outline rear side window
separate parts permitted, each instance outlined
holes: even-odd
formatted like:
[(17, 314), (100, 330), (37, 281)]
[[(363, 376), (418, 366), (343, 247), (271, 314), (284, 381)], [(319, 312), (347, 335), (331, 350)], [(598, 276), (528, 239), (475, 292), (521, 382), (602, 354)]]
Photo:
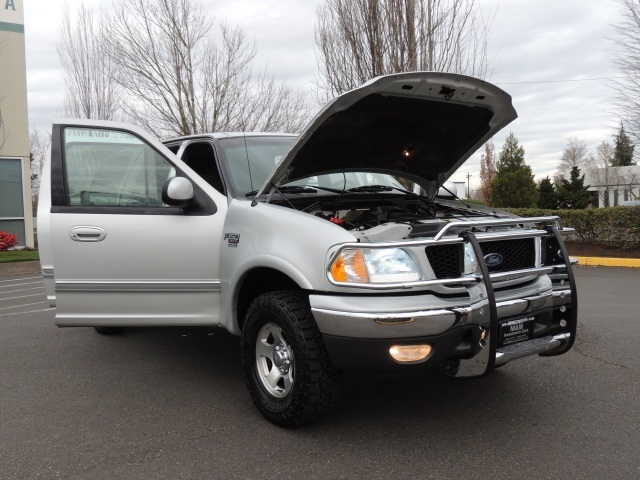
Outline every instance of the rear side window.
[(175, 169), (158, 153), (148, 145), (130, 133), (113, 130), (67, 127), (64, 133), (64, 143), (67, 190), (67, 205), (76, 206), (109, 206), (162, 207), (162, 189), (166, 180), (175, 174)]

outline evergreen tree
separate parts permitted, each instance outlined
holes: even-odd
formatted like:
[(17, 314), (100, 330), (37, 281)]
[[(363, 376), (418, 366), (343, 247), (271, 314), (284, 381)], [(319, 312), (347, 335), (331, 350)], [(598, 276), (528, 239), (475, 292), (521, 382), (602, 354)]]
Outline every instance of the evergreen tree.
[(635, 146), (631, 141), (629, 137), (624, 130), (623, 124), (621, 123), (619, 132), (615, 137), (615, 142), (614, 153), (611, 165), (615, 167), (635, 165), (633, 159)]
[(591, 194), (588, 191), (589, 186), (584, 186), (585, 175), (580, 176), (580, 169), (574, 166), (571, 170), (570, 175), (570, 180), (563, 179), (557, 190), (558, 208), (571, 209), (583, 209), (590, 205), (592, 200)]
[(554, 210), (558, 208), (558, 200), (556, 192), (552, 182), (547, 176), (546, 178), (542, 179), (538, 186), (539, 196), (537, 207), (545, 209), (552, 209)]
[(536, 206), (539, 194), (533, 176), (531, 168), (525, 163), (523, 147), (518, 145), (518, 141), (514, 134), (510, 133), (506, 140), (499, 157), (496, 174), (492, 186), (490, 206), (524, 208)]

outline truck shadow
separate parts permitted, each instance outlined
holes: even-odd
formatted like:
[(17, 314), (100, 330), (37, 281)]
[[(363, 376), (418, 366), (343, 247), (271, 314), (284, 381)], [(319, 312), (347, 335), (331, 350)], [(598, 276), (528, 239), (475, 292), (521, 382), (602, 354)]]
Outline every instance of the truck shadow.
[[(450, 428), (474, 429), (493, 424), (515, 423), (521, 425), (523, 420), (535, 424), (542, 413), (536, 405), (555, 401), (554, 396), (560, 397), (562, 389), (543, 388), (543, 393), (531, 380), (531, 372), (536, 369), (528, 362), (515, 367), (508, 365), (486, 377), (466, 380), (450, 378), (437, 373), (377, 374), (343, 372), (341, 401), (319, 424), (306, 427), (302, 430), (360, 431), (384, 429), (418, 431), (426, 426), (443, 432)], [(267, 431), (277, 427), (266, 422), (254, 408), (245, 386), (242, 372), (239, 339), (220, 329), (200, 327), (131, 328), (119, 336), (102, 336), (86, 329), (79, 329), (91, 339), (91, 348), (117, 359), (118, 382), (125, 382), (142, 397), (153, 403), (153, 397), (162, 384), (163, 392), (169, 392), (176, 402), (199, 410), (215, 401), (214, 409), (224, 411), (232, 417), (237, 415)], [(108, 381), (114, 365), (113, 361), (107, 368), (98, 364), (92, 366), (102, 381)]]

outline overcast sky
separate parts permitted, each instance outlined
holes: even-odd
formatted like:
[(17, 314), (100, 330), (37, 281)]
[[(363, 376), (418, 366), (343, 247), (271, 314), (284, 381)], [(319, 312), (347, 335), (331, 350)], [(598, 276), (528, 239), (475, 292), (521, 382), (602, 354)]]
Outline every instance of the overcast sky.
[[(618, 20), (618, 8), (615, 0), (480, 0), (484, 14), (493, 16), (490, 50), (493, 61), (493, 74), (489, 80), (510, 93), (519, 118), (493, 139), (498, 152), (508, 132), (513, 131), (525, 150), (525, 158), (538, 179), (553, 173), (569, 136), (585, 139), (591, 152), (603, 141), (611, 141), (619, 123), (610, 106), (615, 87), (610, 79), (618, 75), (612, 65), (613, 49), (613, 26)], [(206, 10), (212, 17), (242, 26), (250, 38), (255, 38), (258, 53), (256, 66), (267, 66), (276, 77), (312, 89), (317, 70), (314, 48), (314, 25), (316, 8), (323, 0), (201, 0)], [(56, 48), (64, 2), (45, 0), (25, 0), (25, 25), (29, 111), (30, 125), (50, 129), (51, 121), (62, 114), (64, 83)], [(467, 172), (471, 174), (472, 191), (478, 183), (480, 154), (478, 151), (452, 179), (466, 181)], [(89, 5), (109, 5), (109, 0), (84, 0)], [(82, 2), (78, 0), (68, 1), (72, 10)]]

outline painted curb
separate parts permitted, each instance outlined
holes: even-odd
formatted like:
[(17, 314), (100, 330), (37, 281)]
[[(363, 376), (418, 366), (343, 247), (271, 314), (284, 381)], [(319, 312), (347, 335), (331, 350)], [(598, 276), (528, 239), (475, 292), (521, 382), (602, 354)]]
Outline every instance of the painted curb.
[(617, 267), (640, 268), (640, 259), (619, 258), (599, 257), (592, 257), (570, 256), (573, 258), (577, 258), (579, 266), (600, 266)]

